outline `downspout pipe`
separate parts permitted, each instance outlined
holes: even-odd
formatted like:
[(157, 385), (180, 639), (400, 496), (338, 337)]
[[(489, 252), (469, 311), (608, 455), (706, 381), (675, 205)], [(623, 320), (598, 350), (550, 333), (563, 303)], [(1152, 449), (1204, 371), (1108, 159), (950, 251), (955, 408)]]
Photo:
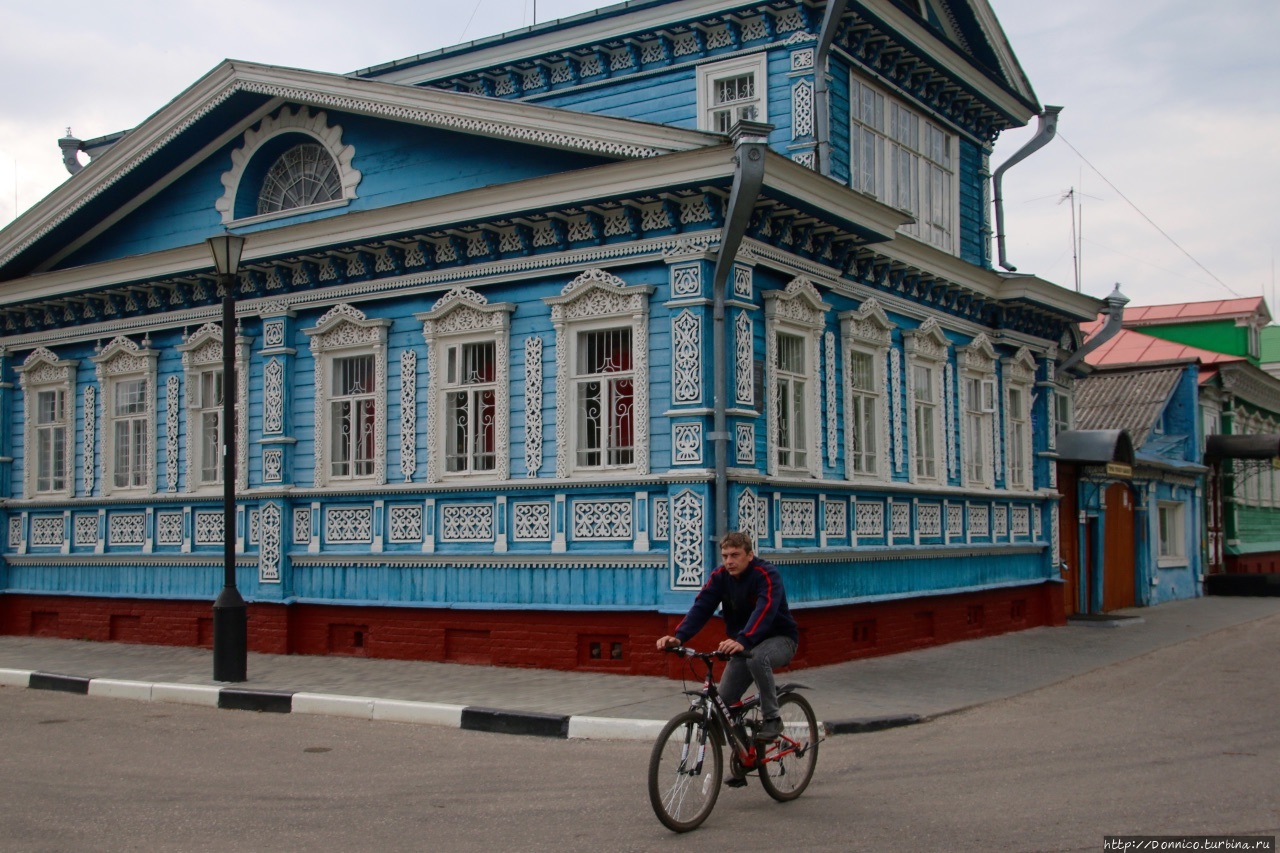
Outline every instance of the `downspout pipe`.
[(768, 134), (773, 126), (757, 122), (739, 121), (730, 132), (735, 144), (735, 171), (713, 275), (713, 319), (712, 340), (714, 388), (713, 428), (709, 437), (713, 445), (715, 466), (713, 499), (714, 503), (715, 535), (717, 543), (728, 531), (729, 486), (727, 473), (729, 433), (727, 427), (727, 378), (732, 363), (727, 349), (726, 322), (726, 304), (728, 283), (738, 252), (763, 185)]
[(1113, 292), (1105, 298), (1102, 312), (1106, 317), (1103, 326), (1095, 333), (1061, 365), (1056, 369), (1060, 372), (1067, 372), (1081, 362), (1086, 356), (1119, 333), (1122, 329), (1124, 308), (1130, 300), (1121, 293), (1119, 283), (1116, 283)]
[(1058, 106), (1045, 106), (1039, 117), (1039, 123), (1036, 135), (999, 167), (992, 176), (999, 266), (1011, 272), (1016, 271), (1016, 267), (1008, 263), (1006, 255), (1002, 185), (1003, 176), (1006, 171), (1044, 146), (1054, 138), (1059, 114), (1063, 108)]
[(818, 169), (821, 175), (831, 177), (831, 165), (830, 94), (828, 82), (828, 60), (831, 46), (847, 5), (847, 0), (829, 0), (825, 9), (818, 44), (815, 51), (814, 82), (815, 102), (814, 106)]

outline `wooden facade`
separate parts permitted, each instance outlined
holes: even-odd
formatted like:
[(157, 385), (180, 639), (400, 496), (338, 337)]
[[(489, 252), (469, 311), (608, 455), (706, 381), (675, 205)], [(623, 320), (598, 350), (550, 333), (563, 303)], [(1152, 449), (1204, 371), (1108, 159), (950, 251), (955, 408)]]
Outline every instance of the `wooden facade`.
[[(224, 535), (235, 536), (253, 649), (643, 672), (662, 671), (650, 638), (668, 631), (716, 562), (715, 534), (725, 526), (747, 530), (783, 572), (806, 634), (799, 660), (810, 665), (1061, 621), (1054, 445), (1055, 365), (1099, 303), (1037, 279), (990, 270), (986, 162), (999, 131), (1026, 123), (1040, 108), (984, 3), (852, 1), (830, 16), (824, 3), (679, 0), (637, 3), (343, 76), (229, 62), (220, 65), (127, 135), (83, 144), (93, 161), (0, 234), (0, 478), (7, 535), (0, 578), (0, 631), (191, 645), (208, 642), (207, 606), (219, 589)], [(236, 288), (239, 437), (237, 530), (223, 530), (217, 467), (221, 295), (203, 241), (226, 228), (248, 239)]]

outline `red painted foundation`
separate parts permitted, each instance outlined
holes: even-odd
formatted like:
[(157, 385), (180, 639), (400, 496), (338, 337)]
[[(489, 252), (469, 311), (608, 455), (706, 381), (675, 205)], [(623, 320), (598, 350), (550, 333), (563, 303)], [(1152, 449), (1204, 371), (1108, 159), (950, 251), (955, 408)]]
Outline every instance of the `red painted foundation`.
[[(248, 641), (250, 651), (279, 654), (344, 655), (504, 666), (679, 676), (681, 662), (656, 651), (655, 638), (673, 631), (681, 617), (639, 612), (616, 613), (467, 610), (351, 606), (249, 604)], [(889, 654), (1040, 626), (1065, 624), (1062, 584), (1050, 583), (1034, 586), (796, 611), (803, 635), (793, 669)], [(0, 595), (0, 634), (162, 645), (212, 646), (211, 603), (28, 595)], [(723, 637), (716, 619), (691, 644), (706, 649)]]

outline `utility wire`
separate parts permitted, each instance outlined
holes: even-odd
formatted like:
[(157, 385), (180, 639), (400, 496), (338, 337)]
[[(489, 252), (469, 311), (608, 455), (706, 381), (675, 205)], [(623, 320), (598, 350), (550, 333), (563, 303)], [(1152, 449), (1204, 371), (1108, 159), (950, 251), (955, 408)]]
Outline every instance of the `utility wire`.
[(1176, 248), (1221, 286), (1236, 298), (1243, 297), (1215, 275), (1187, 251), (1148, 216), (1102, 173), (1059, 131), (1057, 136), (1091, 169), (1136, 212), (1172, 244)]

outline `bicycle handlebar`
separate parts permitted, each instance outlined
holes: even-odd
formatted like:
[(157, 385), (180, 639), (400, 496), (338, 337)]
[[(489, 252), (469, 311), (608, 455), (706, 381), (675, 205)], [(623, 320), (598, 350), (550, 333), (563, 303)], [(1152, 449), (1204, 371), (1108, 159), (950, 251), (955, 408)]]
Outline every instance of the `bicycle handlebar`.
[(699, 652), (692, 648), (682, 645), (665, 647), (664, 652), (678, 654), (684, 657), (697, 658), (709, 662), (713, 659), (727, 661), (734, 657), (751, 658), (753, 653), (746, 651), (730, 654), (718, 651), (706, 652)]

